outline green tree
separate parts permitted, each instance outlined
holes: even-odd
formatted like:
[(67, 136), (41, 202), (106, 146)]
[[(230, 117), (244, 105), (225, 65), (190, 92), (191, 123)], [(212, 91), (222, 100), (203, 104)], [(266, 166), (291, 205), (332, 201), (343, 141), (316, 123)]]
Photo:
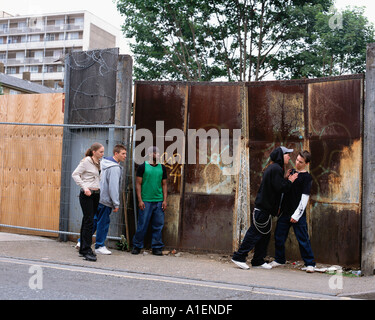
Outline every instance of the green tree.
[(209, 81), (220, 78), (230, 81), (242, 81), (261, 80), (278, 69), (278, 64), (284, 66), (287, 60), (285, 54), (289, 50), (296, 48), (308, 38), (308, 34), (314, 32), (318, 14), (326, 14), (334, 1), (330, 0), (209, 0), (205, 1), (189, 0), (115, 0), (119, 11), (124, 17), (123, 31), (126, 37), (134, 39), (131, 46), (135, 60), (134, 74), (137, 79), (150, 80), (174, 80)]
[(278, 78), (284, 79), (286, 78), (319, 77), (365, 72), (366, 68), (366, 52), (367, 44), (375, 41), (374, 36), (374, 27), (364, 15), (364, 7), (358, 7), (352, 8), (348, 7), (341, 12), (334, 11), (329, 14), (318, 13), (316, 17), (316, 22), (313, 30), (303, 42), (294, 44), (292, 50), (280, 52), (279, 60), (275, 63), (273, 68)]

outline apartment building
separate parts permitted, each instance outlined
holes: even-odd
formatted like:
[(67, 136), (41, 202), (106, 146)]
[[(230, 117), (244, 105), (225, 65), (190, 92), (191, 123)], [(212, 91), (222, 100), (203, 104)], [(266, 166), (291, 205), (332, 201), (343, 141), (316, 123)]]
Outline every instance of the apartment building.
[(53, 88), (58, 89), (63, 87), (64, 71), (64, 56), (73, 51), (83, 51), (96, 49), (115, 48), (119, 30), (87, 11), (82, 11), (26, 16), (13, 16), (0, 10), (0, 63), (4, 64), (6, 74), (22, 79), (24, 73), (30, 73), (30, 81)]

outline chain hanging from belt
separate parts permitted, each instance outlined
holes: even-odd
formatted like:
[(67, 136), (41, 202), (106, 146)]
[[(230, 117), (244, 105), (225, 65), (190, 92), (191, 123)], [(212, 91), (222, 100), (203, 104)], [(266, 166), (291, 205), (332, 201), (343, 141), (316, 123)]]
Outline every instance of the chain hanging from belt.
[[(272, 218), (270, 214), (268, 220), (264, 223), (258, 223), (255, 218), (255, 211), (260, 211), (260, 210), (255, 208), (253, 211), (253, 222), (255, 227), (258, 231), (260, 233), (264, 235), (265, 235), (271, 232), (272, 228)], [(268, 224), (269, 223), (270, 223), (270, 227), (269, 231), (265, 232), (263, 232), (259, 229), (264, 229)]]

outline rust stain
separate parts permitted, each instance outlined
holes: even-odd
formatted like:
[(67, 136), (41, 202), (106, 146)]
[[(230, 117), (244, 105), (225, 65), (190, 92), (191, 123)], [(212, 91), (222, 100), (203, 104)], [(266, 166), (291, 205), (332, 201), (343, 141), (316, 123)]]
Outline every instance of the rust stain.
[(185, 191), (188, 192), (198, 193), (215, 194), (233, 194), (234, 182), (235, 184), (234, 176), (230, 175), (223, 175), (223, 171), (221, 167), (217, 164), (210, 163), (206, 165), (196, 165), (194, 171), (194, 175), (198, 176), (198, 180), (195, 180), (194, 183), (186, 183)]
[(309, 84), (308, 88), (309, 93), (308, 98), (310, 125), (309, 131), (312, 137), (341, 138), (346, 137), (352, 139), (360, 139), (360, 131), (361, 123), (360, 114), (362, 93), (361, 88), (362, 79), (361, 79), (315, 83)]
[(361, 141), (355, 141), (350, 147), (344, 147), (341, 153), (341, 160), (338, 166), (339, 172), (330, 174), (328, 180), (330, 188), (331, 201), (346, 203), (360, 203), (360, 193), (362, 181), (360, 177), (360, 169), (362, 149), (362, 145)]
[(179, 221), (180, 203), (180, 194), (170, 194), (168, 197), (168, 204), (167, 208), (165, 212), (165, 227), (163, 230), (163, 236), (164, 242), (168, 244), (168, 246), (175, 247), (178, 245), (178, 235), (179, 227), (180, 219)]
[[(329, 163), (331, 167), (325, 171), (328, 173), (321, 175), (322, 181), (326, 186), (325, 191), (319, 192), (316, 198), (317, 201), (327, 203), (339, 205), (340, 204), (359, 204), (361, 200), (361, 188), (362, 183), (361, 174), (362, 150), (362, 144), (361, 140), (356, 140), (349, 146), (345, 146), (342, 150), (331, 153)], [(334, 153), (338, 153), (337, 160), (333, 160)]]
[(274, 135), (281, 135), (286, 138), (293, 137), (303, 138), (305, 129), (304, 124), (304, 94), (296, 92), (288, 92), (288, 93), (277, 91), (267, 93), (268, 99), (269, 113), (268, 111), (269, 126), (273, 129)]

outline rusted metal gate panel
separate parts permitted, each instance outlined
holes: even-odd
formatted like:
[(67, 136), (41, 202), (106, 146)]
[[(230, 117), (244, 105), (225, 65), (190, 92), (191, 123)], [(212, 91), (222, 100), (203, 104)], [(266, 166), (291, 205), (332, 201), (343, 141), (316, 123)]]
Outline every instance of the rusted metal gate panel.
[(308, 89), (308, 101), (310, 146), (312, 157), (310, 171), (314, 179), (312, 194), (311, 209), (312, 246), (316, 256), (319, 261), (349, 266), (359, 266), (361, 250), (361, 207), (362, 185), (362, 146), (363, 75), (350, 78), (340, 78), (335, 81), (330, 81), (310, 83)]
[[(306, 134), (307, 123), (306, 110), (306, 94), (307, 86), (304, 81), (276, 81), (274, 82), (264, 82), (248, 83), (249, 125), (250, 130), (249, 134), (250, 138), (249, 144), (250, 150), (250, 196), (251, 210), (253, 210), (255, 200), (261, 181), (264, 168), (267, 166), (270, 153), (278, 146), (283, 145), (296, 151), (290, 156), (294, 160), (300, 149), (308, 149), (308, 138)], [(293, 236), (288, 237), (286, 248), (286, 252), (287, 256), (299, 256), (298, 245)], [(270, 242), (269, 251), (270, 256), (274, 254), (274, 238), (272, 237)]]
[(232, 227), (233, 211), (235, 199), (234, 194), (230, 195), (209, 194), (201, 193), (186, 193), (184, 199), (184, 212), (182, 221), (181, 248), (200, 251), (223, 252), (227, 253), (232, 251)]
[[(164, 142), (164, 147), (162, 152), (167, 149), (174, 141), (166, 141), (165, 136), (170, 129), (179, 129), (185, 133), (186, 129), (186, 119), (188, 92), (188, 86), (182, 83), (146, 82), (136, 82), (135, 91), (135, 116), (137, 129), (147, 129), (151, 131), (154, 139), (153, 144), (157, 143), (156, 139), (161, 138)], [(165, 216), (165, 227), (163, 231), (163, 237), (164, 241), (168, 246), (177, 247), (178, 243), (178, 237), (180, 226), (180, 203), (182, 195), (182, 178), (183, 166), (179, 160), (183, 158), (185, 154), (169, 154), (165, 153), (161, 155), (161, 160), (166, 166), (168, 178), (168, 206)], [(163, 121), (158, 125), (163, 127), (163, 132), (156, 132), (157, 121)]]
[(252, 208), (262, 177), (262, 172), (268, 162), (269, 156), (273, 149), (281, 145), (300, 150), (306, 143), (305, 95), (306, 87), (305, 83), (291, 82), (270, 82), (248, 83), (249, 124), (250, 170), (251, 192), (251, 200)]
[[(295, 150), (291, 157), (293, 162), (300, 151), (306, 149), (311, 151), (312, 157), (310, 172), (313, 177), (312, 195), (308, 210), (309, 231), (314, 253), (318, 262), (357, 266), (360, 262), (362, 172), (362, 121), (363, 99), (363, 75), (327, 78), (323, 79), (249, 83), (249, 103), (251, 208), (253, 208), (255, 197), (261, 181), (262, 171), (265, 167), (271, 151), (276, 147), (282, 145)], [(300, 259), (298, 244), (292, 231), (286, 243), (286, 254), (288, 259)], [(274, 254), (273, 238), (270, 243), (269, 254)]]
[[(182, 225), (180, 247), (185, 248), (202, 250), (231, 252), (232, 248), (234, 204), (235, 200), (236, 176), (223, 174), (223, 162), (215, 163), (215, 159), (219, 159), (223, 151), (220, 147), (220, 154), (212, 154), (211, 149), (207, 147), (207, 164), (198, 163), (199, 155), (199, 143), (197, 142), (196, 154), (197, 164), (186, 163), (185, 168), (185, 184), (184, 203), (182, 217)], [(216, 85), (212, 83), (208, 85), (193, 84), (190, 89), (189, 102), (188, 128), (197, 130), (202, 129), (208, 132), (211, 128), (217, 130), (219, 134), (219, 140), (211, 140), (211, 144), (220, 143), (221, 129), (229, 129), (230, 134), (235, 129), (241, 129), (241, 88), (237, 85), (226, 84)], [(228, 146), (234, 146), (231, 138)]]

